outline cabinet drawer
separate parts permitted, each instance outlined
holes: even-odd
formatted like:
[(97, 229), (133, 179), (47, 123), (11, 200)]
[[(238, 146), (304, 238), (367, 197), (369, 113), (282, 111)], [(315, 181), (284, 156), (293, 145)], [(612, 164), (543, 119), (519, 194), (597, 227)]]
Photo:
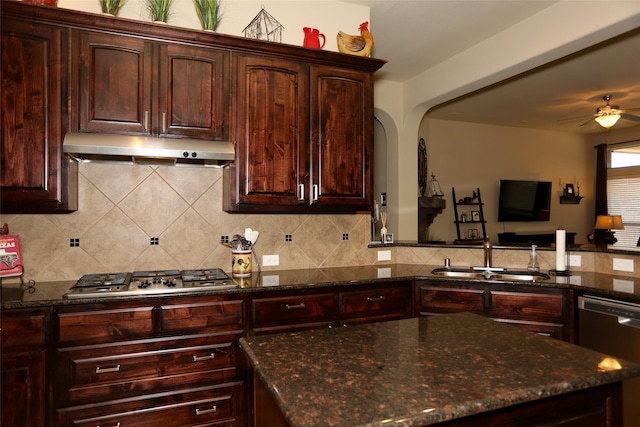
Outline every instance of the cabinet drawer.
[(187, 390), (179, 390), (175, 392), (141, 396), (127, 400), (112, 401), (91, 405), (63, 408), (56, 411), (57, 425), (67, 427), (106, 427), (115, 426), (138, 427), (160, 426), (164, 427), (203, 426), (244, 426), (244, 408), (242, 403), (243, 385), (240, 381), (230, 385), (216, 386)]
[(10, 349), (18, 349), (21, 347), (27, 347), (32, 350), (34, 346), (40, 347), (46, 343), (46, 326), (47, 312), (40, 310), (16, 310), (14, 311), (3, 311), (0, 317), (0, 334), (1, 344), (3, 352)]
[(411, 304), (410, 299), (410, 289), (406, 286), (398, 286), (398, 287), (374, 289), (363, 291), (340, 292), (340, 313), (343, 315), (373, 315), (390, 311), (399, 311), (403, 312), (408, 310)]
[(254, 323), (280, 322), (289, 321), (305, 321), (310, 320), (315, 321), (323, 319), (331, 319), (334, 311), (334, 298), (333, 294), (316, 294), (314, 295), (284, 296), (280, 297), (254, 299), (252, 302), (252, 319)]
[(491, 291), (491, 313), (492, 317), (498, 317), (503, 316), (512, 319), (539, 321), (549, 322), (556, 320), (562, 322), (563, 314), (564, 299), (562, 294), (549, 294), (521, 292), (497, 291)]
[(149, 306), (109, 309), (104, 306), (96, 307), (87, 306), (84, 311), (79, 311), (67, 313), (63, 312), (57, 313), (59, 325), (59, 342), (64, 344), (71, 343), (96, 343), (108, 341), (129, 339), (149, 336), (153, 331), (153, 307)]
[(238, 335), (201, 335), (196, 337), (174, 338), (165, 338), (124, 343), (96, 345), (80, 347), (62, 348), (57, 351), (57, 367), (55, 375), (58, 385), (56, 399), (62, 402), (128, 395), (135, 393), (154, 391), (164, 388), (175, 388), (187, 383), (201, 383), (236, 377)]
[(485, 292), (481, 287), (480, 289), (450, 288), (437, 287), (420, 288), (420, 298), (419, 303), (421, 312), (447, 313), (451, 312), (466, 311), (483, 314), (485, 305)]
[(224, 329), (242, 329), (244, 324), (243, 309), (243, 300), (205, 300), (203, 303), (201, 299), (188, 301), (180, 304), (169, 304), (161, 306), (161, 327), (164, 332), (186, 332), (196, 330), (199, 332), (205, 332), (213, 328), (217, 330)]

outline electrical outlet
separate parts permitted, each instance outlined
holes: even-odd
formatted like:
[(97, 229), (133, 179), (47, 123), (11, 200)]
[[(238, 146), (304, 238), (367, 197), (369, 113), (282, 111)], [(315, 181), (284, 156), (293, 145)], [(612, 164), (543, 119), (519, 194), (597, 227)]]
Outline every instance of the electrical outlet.
[(613, 289), (616, 291), (630, 293), (634, 293), (634, 281), (630, 280), (617, 279), (613, 279)]
[(572, 267), (580, 267), (581, 265), (581, 255), (568, 255), (567, 258), (568, 265)]
[(262, 283), (263, 287), (275, 286), (279, 286), (279, 275), (264, 275), (262, 279)]
[(389, 250), (381, 250), (377, 252), (377, 260), (380, 261), (387, 261), (391, 260), (391, 251)]
[(278, 266), (279, 264), (279, 255), (275, 254), (277, 255), (263, 255), (263, 259), (262, 262), (263, 266)]
[(627, 259), (613, 258), (613, 270), (623, 271), (628, 272), (634, 272), (634, 261), (631, 259)]
[(391, 268), (385, 267), (383, 268), (378, 268), (377, 271), (378, 278), (390, 278), (391, 276)]

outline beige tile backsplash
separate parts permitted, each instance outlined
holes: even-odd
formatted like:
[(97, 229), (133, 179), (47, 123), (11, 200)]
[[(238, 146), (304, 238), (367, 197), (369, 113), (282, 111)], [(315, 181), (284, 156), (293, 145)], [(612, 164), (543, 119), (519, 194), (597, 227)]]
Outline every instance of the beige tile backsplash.
[[(310, 268), (324, 266), (348, 266), (374, 263), (376, 253), (367, 249), (370, 238), (370, 220), (368, 214), (348, 215), (317, 215), (229, 214), (222, 211), (222, 169), (104, 164), (80, 164), (79, 210), (68, 215), (1, 215), (0, 222), (9, 224), (10, 232), (20, 235), (25, 265), (25, 278), (39, 281), (74, 280), (83, 274), (111, 271), (130, 271), (148, 269), (221, 267), (229, 271), (231, 259), (230, 249), (219, 242), (222, 235), (232, 236), (248, 227), (261, 232), (255, 248), (257, 255), (279, 254), (280, 266), (262, 269)], [(71, 238), (80, 238), (80, 247), (70, 247)], [(150, 237), (159, 237), (159, 245), (150, 245)], [(292, 242), (285, 242), (285, 234), (292, 234)], [(343, 233), (348, 233), (348, 240), (342, 240)]]
[[(25, 265), (25, 279), (40, 282), (59, 280), (77, 280), (82, 274), (153, 269), (177, 269), (219, 267), (230, 270), (231, 255), (228, 247), (220, 243), (221, 235), (232, 236), (249, 228), (260, 231), (260, 235), (255, 248), (260, 262), (263, 255), (279, 254), (280, 265), (276, 267), (262, 267), (263, 270), (346, 266), (397, 263), (442, 265), (444, 258), (450, 258), (453, 265), (481, 265), (483, 261), (482, 249), (397, 247), (384, 248), (392, 253), (391, 261), (377, 262), (377, 249), (367, 248), (370, 241), (370, 217), (366, 213), (354, 215), (315, 215), (229, 214), (222, 211), (223, 183), (221, 169), (209, 168), (169, 167), (105, 164), (80, 164), (79, 211), (64, 215), (0, 215), (0, 223), (8, 223), (11, 233), (20, 234)], [(526, 250), (493, 250), (494, 265), (511, 268), (525, 268), (529, 255)], [(577, 270), (610, 272), (613, 255), (605, 253), (580, 252), (583, 264)], [(554, 251), (538, 251), (542, 270), (554, 268), (555, 256)], [(616, 272), (616, 274), (640, 277), (640, 257), (620, 256), (635, 259), (635, 273)], [(80, 238), (80, 247), (70, 247), (71, 238)], [(151, 237), (159, 237), (159, 245), (150, 245)], [(285, 242), (285, 234), (292, 234), (292, 242)], [(4, 283), (17, 283), (19, 279), (5, 279)], [(348, 233), (348, 240), (343, 240), (342, 233)]]

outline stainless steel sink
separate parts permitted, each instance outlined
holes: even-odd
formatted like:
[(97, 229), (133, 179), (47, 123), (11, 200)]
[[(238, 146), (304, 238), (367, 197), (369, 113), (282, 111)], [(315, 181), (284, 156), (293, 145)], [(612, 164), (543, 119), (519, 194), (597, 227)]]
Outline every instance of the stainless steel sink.
[(509, 280), (532, 281), (537, 281), (546, 280), (550, 279), (550, 276), (544, 273), (535, 272), (505, 271), (506, 272), (501, 272), (491, 277), (491, 279), (500, 280)]
[(550, 279), (550, 276), (544, 273), (536, 272), (508, 270), (496, 271), (485, 271), (475, 270), (471, 268), (436, 268), (431, 271), (432, 274), (439, 276), (459, 278), (493, 280), (516, 281), (525, 281), (532, 282), (546, 280)]
[(485, 272), (477, 271), (470, 269), (444, 268), (435, 268), (431, 273), (435, 275), (448, 277), (465, 278), (472, 278), (485, 279), (487, 275)]

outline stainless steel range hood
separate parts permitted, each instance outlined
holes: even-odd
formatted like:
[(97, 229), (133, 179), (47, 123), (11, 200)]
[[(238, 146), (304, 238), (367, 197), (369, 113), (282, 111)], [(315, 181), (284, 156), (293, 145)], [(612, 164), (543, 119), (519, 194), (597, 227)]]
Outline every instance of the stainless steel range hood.
[(200, 140), (188, 138), (168, 138), (140, 136), (73, 132), (66, 134), (63, 144), (63, 151), (78, 161), (89, 162), (113, 162), (131, 164), (135, 163), (141, 164), (221, 167), (234, 160), (234, 143), (224, 141)]

